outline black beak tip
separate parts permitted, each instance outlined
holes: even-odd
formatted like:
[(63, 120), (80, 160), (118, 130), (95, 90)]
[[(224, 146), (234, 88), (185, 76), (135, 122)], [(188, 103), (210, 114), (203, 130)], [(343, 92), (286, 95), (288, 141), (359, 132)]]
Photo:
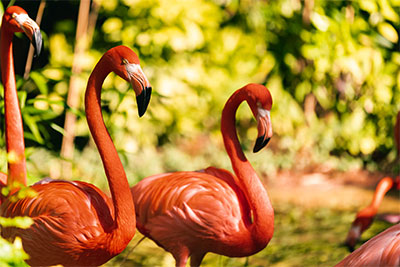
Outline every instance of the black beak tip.
[(138, 108), (138, 113), (139, 117), (142, 117), (145, 113), (147, 109), (148, 105), (150, 101), (152, 89), (151, 87), (147, 87), (136, 97)]
[(349, 251), (349, 252), (353, 252), (355, 249), (356, 248), (348, 243), (343, 244), (346, 246)]
[(32, 38), (32, 43), (34, 47), (35, 51), (35, 57), (40, 55), (41, 50), (42, 46), (42, 36), (40, 30), (36, 30), (33, 35)]
[(256, 141), (255, 145), (253, 149), (253, 153), (255, 153), (259, 151), (267, 145), (270, 139), (271, 138), (265, 138), (265, 135), (258, 137)]

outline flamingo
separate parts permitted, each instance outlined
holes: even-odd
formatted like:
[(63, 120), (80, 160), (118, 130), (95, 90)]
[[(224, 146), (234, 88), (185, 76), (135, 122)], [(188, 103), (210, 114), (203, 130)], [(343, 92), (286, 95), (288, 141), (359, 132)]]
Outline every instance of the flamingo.
[(33, 223), (28, 229), (12, 228), (2, 228), (2, 236), (12, 241), (17, 236), (21, 237), (23, 248), (31, 258), (25, 262), (35, 266), (62, 265), (66, 266), (99, 265), (103, 264), (123, 250), (135, 234), (135, 221), (134, 204), (124, 169), (115, 147), (104, 123), (101, 108), (101, 89), (105, 78), (112, 71), (127, 81), (131, 83), (135, 92), (138, 106), (139, 116), (144, 114), (150, 101), (151, 87), (140, 66), (138, 56), (129, 48), (125, 46), (117, 46), (107, 51), (98, 62), (89, 78), (85, 95), (85, 109), (89, 128), (100, 154), (109, 185), (112, 199), (95, 186), (81, 181), (43, 180), (30, 187), (37, 193), (34, 197), (25, 197), (16, 201), (8, 197), (0, 207), (0, 215), (4, 217), (28, 216), (33, 219)]
[(387, 229), (369, 240), (349, 255), (336, 265), (336, 267), (347, 266), (400, 266), (400, 223)]
[(272, 237), (274, 228), (274, 212), (266, 190), (242, 150), (236, 133), (235, 118), (236, 111), (240, 104), (246, 100), (257, 120), (258, 126), (258, 136), (253, 151), (256, 152), (266, 146), (272, 135), (270, 116), (272, 101), (270, 93), (266, 87), (256, 84), (249, 84), (233, 93), (227, 102), (222, 112), (221, 130), (225, 147), (230, 159), (235, 175), (226, 170), (213, 167), (200, 171), (166, 173), (147, 177), (131, 188), (136, 210), (137, 228), (141, 233), (172, 254), (176, 261), (176, 266), (185, 266), (189, 256), (191, 266), (199, 266), (206, 253), (211, 252), (231, 257), (242, 257), (254, 254), (266, 247)]
[(12, 40), (15, 32), (24, 32), (31, 41), (36, 51), (36, 55), (40, 54), (42, 43), (42, 37), (38, 25), (30, 18), (25, 10), (17, 6), (12, 6), (7, 8), (2, 18), (0, 47), (1, 59), (2, 80), (4, 88), (6, 143), (6, 147), (8, 154), (8, 180), (6, 174), (1, 174), (0, 188), (7, 185), (16, 188), (21, 185), (26, 186), (26, 169), (24, 136), (22, 118), (17, 94), (14, 67)]
[[(355, 219), (352, 224), (346, 238), (345, 243), (352, 252), (356, 244), (360, 238), (363, 232), (367, 230), (371, 225), (381, 203), (385, 195), (390, 189), (395, 188), (400, 191), (400, 176), (397, 176), (394, 180), (390, 177), (385, 177), (381, 179), (377, 186), (372, 200), (370, 204), (366, 207), (358, 212)], [(395, 141), (397, 145), (397, 150), (400, 154), (400, 112), (399, 110), (397, 117), (394, 129), (395, 137)], [(399, 216), (384, 215), (380, 218), (385, 219), (394, 220), (391, 222), (397, 223), (399, 219)]]
[(397, 188), (400, 184), (400, 176), (395, 180), (390, 177), (385, 177), (381, 179), (376, 188), (373, 198), (371, 202), (368, 206), (361, 210), (357, 213), (356, 218), (353, 222), (347, 236), (345, 243), (349, 248), (352, 251), (360, 238), (363, 232), (367, 230), (370, 226), (372, 224), (373, 220), (377, 213), (379, 207), (386, 193), (392, 188)]

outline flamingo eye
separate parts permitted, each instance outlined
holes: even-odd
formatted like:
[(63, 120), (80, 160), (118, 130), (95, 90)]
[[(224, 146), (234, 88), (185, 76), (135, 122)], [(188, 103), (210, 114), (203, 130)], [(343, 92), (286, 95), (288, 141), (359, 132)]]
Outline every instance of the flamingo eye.
[(122, 64), (120, 65), (128, 65), (129, 63), (129, 61), (128, 60), (124, 58), (122, 61)]

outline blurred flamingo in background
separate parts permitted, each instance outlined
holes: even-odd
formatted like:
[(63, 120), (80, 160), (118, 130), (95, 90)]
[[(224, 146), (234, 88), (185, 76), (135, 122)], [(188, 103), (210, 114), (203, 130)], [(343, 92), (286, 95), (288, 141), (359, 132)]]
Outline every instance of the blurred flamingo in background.
[[(363, 232), (369, 228), (373, 221), (377, 213), (379, 207), (385, 195), (390, 189), (395, 188), (400, 191), (400, 176), (398, 176), (394, 179), (387, 177), (381, 179), (377, 186), (372, 200), (370, 204), (366, 207), (358, 212), (355, 220), (354, 220), (346, 238), (345, 244), (348, 246), (351, 251), (353, 251), (356, 244), (359, 240)], [(400, 110), (397, 115), (394, 131), (398, 154), (400, 155)], [(393, 223), (397, 223), (400, 219), (400, 215), (381, 215), (380, 218)]]
[(347, 266), (400, 266), (400, 223), (387, 229), (369, 240), (336, 265), (336, 267)]
[[(26, 171), (25, 150), (23, 126), (19, 102), (17, 94), (14, 67), (13, 49), (12, 40), (15, 32), (24, 32), (31, 41), (36, 51), (36, 55), (40, 54), (42, 43), (42, 37), (38, 26), (27, 14), (25, 10), (17, 6), (12, 6), (7, 8), (2, 18), (1, 31), (0, 51), (1, 59), (2, 81), (4, 88), (5, 129), (8, 169), (8, 179), (6, 174), (2, 173), (0, 176), (0, 189), (6, 185), (16, 188), (21, 185), (26, 186)], [(3, 198), (1, 195), (0, 200), (0, 205)]]
[(250, 107), (253, 114), (257, 119), (258, 127), (258, 137), (253, 151), (257, 152), (267, 144), (272, 135), (272, 130), (270, 118), (270, 111), (272, 104), (272, 99), (268, 89), (261, 85), (249, 84), (238, 90), (229, 98), (222, 112), (221, 129), (226, 150), (230, 158), (235, 175), (226, 170), (213, 167), (197, 172), (178, 172), (155, 175), (144, 179), (131, 189), (135, 204), (138, 230), (144, 235), (148, 237), (173, 255), (177, 266), (185, 266), (187, 259), (191, 256), (191, 266), (199, 266), (206, 253), (211, 252), (231, 257), (240, 257), (252, 255), (266, 247), (272, 237), (274, 229), (274, 212), (266, 191), (255, 171), (246, 158), (241, 148), (236, 131), (235, 120), (236, 111), (240, 104), (246, 100)]
[(361, 210), (357, 213), (356, 218), (353, 222), (351, 228), (348, 233), (345, 243), (349, 248), (352, 251), (359, 240), (363, 232), (369, 228), (373, 221), (377, 213), (379, 207), (386, 193), (392, 188), (397, 188), (400, 182), (400, 177), (397, 177), (395, 180), (390, 177), (386, 177), (381, 179), (376, 188), (372, 201), (368, 206)]
[(4, 217), (28, 216), (33, 219), (33, 223), (28, 229), (12, 228), (2, 228), (2, 236), (12, 241), (17, 236), (21, 237), (24, 250), (29, 254), (28, 264), (44, 266), (61, 264), (65, 266), (98, 265), (103, 264), (123, 250), (134, 236), (136, 223), (135, 218), (134, 204), (124, 169), (103, 120), (101, 108), (101, 89), (105, 78), (112, 71), (127, 81), (131, 83), (137, 96), (139, 116), (144, 114), (150, 99), (151, 87), (140, 67), (137, 55), (130, 49), (124, 46), (118, 46), (107, 51), (97, 64), (90, 76), (85, 95), (85, 108), (89, 128), (100, 154), (109, 185), (112, 199), (95, 186), (81, 181), (66, 181), (46, 179), (30, 187), (37, 193), (34, 197), (25, 197), (16, 201), (12, 195), (4, 201), (0, 208), (0, 215)]

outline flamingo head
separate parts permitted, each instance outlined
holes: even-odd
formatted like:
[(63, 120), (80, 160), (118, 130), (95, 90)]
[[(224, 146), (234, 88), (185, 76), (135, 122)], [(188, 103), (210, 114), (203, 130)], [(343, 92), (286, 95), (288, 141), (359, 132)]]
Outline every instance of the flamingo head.
[(270, 115), (270, 111), (272, 106), (272, 99), (271, 95), (269, 91), (265, 86), (258, 84), (250, 84), (246, 86), (248, 92), (248, 96), (247, 101), (251, 109), (254, 116), (257, 120), (257, 124), (258, 134), (256, 142), (252, 152), (257, 152), (267, 145), (273, 133)]
[(138, 108), (138, 112), (140, 117), (145, 113), (149, 103), (151, 94), (152, 88), (147, 78), (141, 68), (139, 63), (139, 59), (136, 53), (129, 48), (121, 45), (111, 49), (105, 53), (104, 58), (110, 61), (109, 66), (113, 69), (111, 70), (131, 84), (135, 92)]
[(7, 8), (4, 14), (2, 24), (3, 25), (13, 32), (24, 32), (30, 40), (33, 45), (35, 49), (35, 56), (38, 56), (40, 54), (42, 45), (42, 37), (39, 26), (30, 18), (25, 10), (20, 7), (16, 6), (12, 6)]
[(359, 213), (353, 223), (349, 231), (345, 241), (346, 246), (348, 247), (350, 251), (353, 251), (362, 234), (371, 224), (373, 220), (373, 216), (361, 214)]

